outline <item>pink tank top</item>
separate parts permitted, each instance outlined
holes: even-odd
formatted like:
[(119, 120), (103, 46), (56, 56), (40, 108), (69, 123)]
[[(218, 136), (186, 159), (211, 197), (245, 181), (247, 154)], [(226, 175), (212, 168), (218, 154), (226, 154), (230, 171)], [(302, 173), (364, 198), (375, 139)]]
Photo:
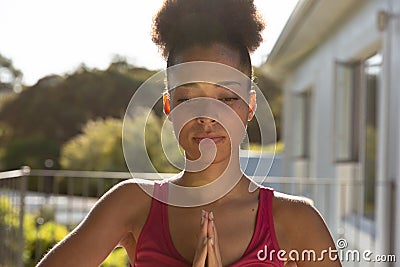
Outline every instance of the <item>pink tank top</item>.
[[(153, 198), (151, 208), (146, 222), (137, 240), (134, 267), (189, 267), (193, 265), (180, 255), (174, 246), (170, 235), (168, 223), (168, 205)], [(264, 267), (268, 266), (279, 267), (284, 266), (284, 263), (277, 258), (277, 253), (279, 249), (275, 233), (273, 222), (272, 209), (273, 189), (269, 188), (261, 187), (260, 190), (258, 211), (257, 212), (256, 224), (253, 235), (249, 244), (243, 255), (240, 259), (230, 266), (233, 267), (245, 266)], [(160, 184), (155, 182), (154, 195), (163, 197), (160, 199), (166, 199), (168, 186), (168, 183)], [(274, 249), (274, 253), (270, 252)], [(270, 258), (268, 254), (272, 255)]]

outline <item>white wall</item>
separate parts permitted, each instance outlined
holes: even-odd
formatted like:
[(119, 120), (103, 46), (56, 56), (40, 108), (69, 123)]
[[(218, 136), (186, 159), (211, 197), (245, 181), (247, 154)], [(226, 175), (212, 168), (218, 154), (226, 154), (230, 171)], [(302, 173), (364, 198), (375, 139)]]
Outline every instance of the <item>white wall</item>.
[[(366, 0), (364, 4), (346, 20), (341, 25), (326, 41), (309, 54), (301, 63), (285, 77), (284, 108), (284, 130), (283, 137), (285, 144), (285, 175), (300, 175), (295, 172), (296, 161), (293, 157), (293, 143), (295, 132), (293, 119), (296, 112), (293, 107), (293, 96), (308, 88), (313, 87), (313, 99), (310, 159), (309, 166), (310, 176), (319, 178), (338, 177), (343, 173), (340, 166), (335, 164), (333, 156), (334, 150), (334, 114), (333, 98), (335, 82), (334, 71), (335, 61), (346, 62), (363, 59), (378, 51), (382, 51), (384, 58), (384, 65), (383, 70), (386, 80), (381, 85), (379, 92), (379, 122), (378, 159), (378, 182), (387, 183), (388, 178), (400, 188), (400, 120), (399, 116), (400, 108), (400, 16), (392, 19), (386, 31), (380, 32), (377, 27), (377, 13), (382, 10), (389, 10), (400, 15), (400, 0)], [(376, 244), (375, 251), (388, 254), (388, 243), (389, 235), (396, 235), (395, 239), (397, 257), (400, 257), (400, 228), (394, 233), (390, 231), (388, 219), (391, 211), (389, 207), (390, 195), (386, 187), (381, 187), (377, 192), (377, 211)], [(399, 191), (393, 200), (397, 213), (394, 225), (400, 225), (400, 196)], [(315, 199), (316, 204), (322, 202), (321, 206), (325, 205), (327, 201), (333, 205), (338, 194), (331, 193), (332, 198), (327, 200), (324, 195), (319, 199)], [(333, 207), (333, 213), (329, 219), (332, 224), (332, 217), (339, 219), (340, 209)], [(356, 170), (360, 166), (350, 166), (345, 167)]]
[[(382, 38), (382, 34), (378, 32), (376, 25), (376, 17), (378, 10), (384, 9), (388, 2), (384, 0), (371, 1), (373, 0), (368, 0), (363, 7), (352, 16), (323, 44), (313, 51), (311, 55), (306, 59), (290, 74), (290, 78), (285, 80), (285, 104), (292, 101), (290, 94), (298, 93), (310, 87), (313, 87), (313, 113), (311, 135), (311, 153), (310, 176), (317, 177), (335, 177), (335, 170), (333, 162), (333, 119), (334, 63), (337, 61), (348, 61), (363, 58), (368, 56), (380, 49)], [(291, 105), (285, 105), (285, 127), (292, 123), (291, 121), (292, 117), (290, 113), (295, 112), (289, 109)], [(291, 139), (293, 135), (293, 128), (289, 133), (285, 133), (287, 138)]]
[(393, 203), (394, 206), (392, 210), (396, 215), (393, 221), (394, 233), (387, 233), (394, 236), (394, 252), (397, 257), (397, 266), (400, 266), (400, 202), (400, 138), (400, 1), (396, 0), (391, 0), (391, 8), (388, 10), (396, 16), (391, 19), (386, 32), (386, 38), (389, 43), (387, 46), (388, 54), (390, 58), (388, 65), (390, 72), (387, 87), (390, 93), (389, 98), (390, 99), (388, 121), (391, 126), (389, 129), (389, 146), (388, 160), (390, 160), (388, 168), (389, 179), (392, 180), (395, 190), (395, 195)]

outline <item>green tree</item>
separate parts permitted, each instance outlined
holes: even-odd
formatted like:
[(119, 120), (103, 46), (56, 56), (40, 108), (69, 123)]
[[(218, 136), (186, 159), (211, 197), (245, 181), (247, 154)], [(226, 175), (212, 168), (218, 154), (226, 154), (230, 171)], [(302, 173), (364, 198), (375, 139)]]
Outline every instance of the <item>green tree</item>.
[[(41, 225), (36, 225), (36, 220), (32, 219), (29, 219), (24, 222), (25, 231), (24, 229), (25, 241), (24, 262), (27, 267), (35, 266), (38, 260), (48, 251), (68, 234), (68, 230), (66, 226), (60, 224), (53, 221), (47, 222)], [(30, 218), (32, 215), (26, 215)], [(37, 255), (39, 257), (37, 260)]]
[[(15, 260), (23, 256), (24, 267), (36, 266), (38, 260), (56, 244), (64, 238), (68, 233), (67, 227), (51, 220), (49, 221), (44, 220), (42, 223), (38, 224), (39, 219), (43, 219), (43, 211), (36, 211), (32, 214), (27, 212), (24, 217), (24, 231), (25, 247), (22, 255), (20, 254), (19, 247), (18, 233), (19, 229), (19, 214), (17, 208), (11, 203), (10, 198), (0, 195), (0, 266), (15, 266)], [(125, 252), (122, 248), (117, 248), (112, 252), (102, 264), (103, 267), (124, 266), (127, 264), (127, 256)]]
[[(282, 94), (281, 85), (276, 81), (263, 72), (261, 68), (254, 68), (255, 82), (266, 99), (267, 100), (273, 114), (276, 128), (276, 138), (278, 142), (281, 138), (282, 127), (281, 123), (282, 117), (282, 110), (283, 98)], [(248, 125), (249, 141), (252, 143), (260, 143), (261, 137), (257, 122), (254, 118)]]
[[(134, 172), (152, 172), (155, 170), (147, 164), (148, 160), (145, 155), (148, 155), (149, 158), (156, 171), (161, 172), (175, 172), (178, 170), (170, 164), (169, 159), (176, 163), (178, 158), (182, 158), (176, 141), (171, 128), (169, 132), (165, 128), (162, 134), (162, 121), (153, 111), (147, 118), (147, 111), (138, 109), (133, 118), (125, 120), (124, 128), (124, 144), (125, 154), (130, 156), (128, 158), (130, 166), (134, 166)], [(168, 151), (169, 160), (167, 159), (166, 154)], [(145, 129), (143, 129), (142, 125), (146, 125)], [(143, 144), (145, 144), (145, 152)], [(163, 133), (163, 138), (160, 137)]]
[[(106, 71), (92, 70), (83, 66), (71, 74), (64, 77), (54, 75), (43, 78), (35, 85), (24, 90), (13, 99), (5, 103), (0, 110), (0, 164), (0, 169), (13, 169), (18, 168), (22, 165), (29, 165), (33, 168), (43, 168), (45, 159), (53, 159), (55, 168), (61, 167), (58, 161), (62, 145), (73, 137), (82, 133), (82, 127), (87, 121), (109, 117), (121, 119), (125, 113), (126, 108), (130, 99), (140, 85), (155, 72), (129, 65), (123, 58), (117, 58)], [(259, 87), (269, 102), (275, 117), (276, 126), (279, 140), (282, 99), (279, 87), (275, 82), (256, 68), (255, 73)], [(249, 135), (250, 141), (256, 143), (260, 142), (260, 135), (257, 124), (254, 119), (249, 125)], [(162, 118), (162, 104), (160, 100), (153, 110), (158, 117)]]
[(14, 66), (12, 60), (9, 59), (0, 54), (0, 93), (6, 91), (10, 92), (14, 90), (15, 92), (19, 92), (21, 88), (22, 76), (23, 76), (21, 71)]
[(62, 146), (60, 161), (62, 168), (66, 169), (83, 170), (110, 171), (126, 171), (122, 150), (122, 120), (113, 118), (101, 119), (88, 121), (86, 125), (83, 128), (82, 133), (74, 137)]
[[(75, 72), (65, 77), (55, 76), (49, 76), (42, 79), (36, 84), (21, 92), (16, 98), (6, 103), (0, 111), (0, 124), (9, 130), (7, 135), (2, 134), (0, 129), (0, 151), (4, 164), (4, 169), (18, 168), (22, 165), (30, 164), (34, 168), (43, 168), (43, 158), (55, 160), (55, 169), (59, 166), (57, 161), (61, 145), (74, 136), (81, 133), (82, 126), (89, 120), (108, 117), (121, 118), (124, 114), (129, 100), (136, 90), (144, 80), (151, 76), (154, 72), (139, 68), (114, 62), (106, 71), (92, 70), (82, 67)], [(26, 156), (27, 152), (32, 155), (37, 155), (36, 159), (27, 161)], [(39, 146), (52, 147), (44, 152)], [(37, 140), (37, 145), (32, 145), (33, 139)], [(49, 143), (44, 145), (43, 141)]]
[(115, 248), (111, 253), (104, 261), (101, 265), (101, 267), (114, 267), (127, 266), (128, 260), (127, 254), (123, 248)]
[[(127, 169), (122, 149), (122, 128), (123, 124), (121, 119), (108, 118), (106, 119), (98, 119), (94, 121), (90, 121), (83, 127), (82, 134), (76, 136), (70, 140), (62, 147), (60, 160), (61, 166), (65, 169), (112, 171), (127, 171)], [(143, 155), (147, 153), (158, 172), (165, 172), (174, 171), (175, 169), (171, 167), (164, 155), (161, 144), (161, 140), (159, 136), (161, 131), (161, 119), (153, 113), (148, 117), (143, 113), (137, 115), (132, 121), (126, 120), (124, 127), (128, 127), (127, 134), (124, 138), (128, 141), (128, 146), (134, 149), (133, 153), (139, 156), (134, 160), (137, 160), (137, 165), (145, 165), (139, 162), (144, 159)], [(142, 137), (144, 129), (139, 126), (145, 119), (147, 123), (145, 130), (145, 142)], [(141, 143), (145, 143), (147, 151), (138, 151)], [(169, 141), (167, 138), (167, 143), (172, 143), (174, 138), (171, 134)]]
[(58, 144), (52, 140), (49, 140), (44, 136), (40, 134), (34, 134), (31, 136), (21, 137), (17, 137), (11, 140), (4, 146), (4, 150), (3, 163), (6, 166), (14, 166), (14, 168), (25, 165), (39, 168), (43, 168), (43, 165), (46, 159), (51, 158), (57, 158), (59, 153)]
[(12, 259), (16, 259), (20, 257), (19, 252), (19, 245), (18, 240), (14, 237), (17, 237), (19, 232), (19, 213), (17, 209), (13, 206), (9, 198), (4, 196), (0, 196), (0, 252), (0, 266), (12, 266)]

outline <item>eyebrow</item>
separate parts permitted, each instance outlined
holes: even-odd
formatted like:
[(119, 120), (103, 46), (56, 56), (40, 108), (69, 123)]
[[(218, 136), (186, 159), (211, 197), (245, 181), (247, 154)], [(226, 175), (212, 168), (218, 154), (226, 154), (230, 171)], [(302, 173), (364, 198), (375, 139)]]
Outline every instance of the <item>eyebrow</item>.
[(178, 86), (175, 87), (194, 87), (199, 88), (199, 87), (198, 83), (193, 83), (195, 82), (191, 83), (188, 83), (182, 84)]
[[(241, 86), (241, 83), (236, 81), (218, 81), (220, 82), (212, 83), (213, 84), (216, 86), (222, 87), (226, 87), (232, 85), (237, 85)], [(192, 82), (194, 83), (186, 83), (179, 86), (177, 87), (192, 87), (199, 88), (199, 84), (196, 82)]]
[(231, 85), (237, 85), (241, 86), (241, 83), (236, 81), (220, 81), (219, 83), (218, 81), (216, 85), (219, 86), (226, 86), (224, 87)]

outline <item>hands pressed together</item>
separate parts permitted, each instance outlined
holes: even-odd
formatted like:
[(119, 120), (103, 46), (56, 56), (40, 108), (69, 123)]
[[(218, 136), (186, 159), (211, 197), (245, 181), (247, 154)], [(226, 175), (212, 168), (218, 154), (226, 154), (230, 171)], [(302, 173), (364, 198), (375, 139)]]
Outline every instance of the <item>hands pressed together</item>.
[(218, 237), (216, 228), (214, 222), (214, 216), (212, 212), (202, 210), (202, 213), (200, 227), (200, 231), (196, 250), (192, 267), (205, 267), (203, 266), (212, 267), (222, 267), (222, 263), (219, 248)]

